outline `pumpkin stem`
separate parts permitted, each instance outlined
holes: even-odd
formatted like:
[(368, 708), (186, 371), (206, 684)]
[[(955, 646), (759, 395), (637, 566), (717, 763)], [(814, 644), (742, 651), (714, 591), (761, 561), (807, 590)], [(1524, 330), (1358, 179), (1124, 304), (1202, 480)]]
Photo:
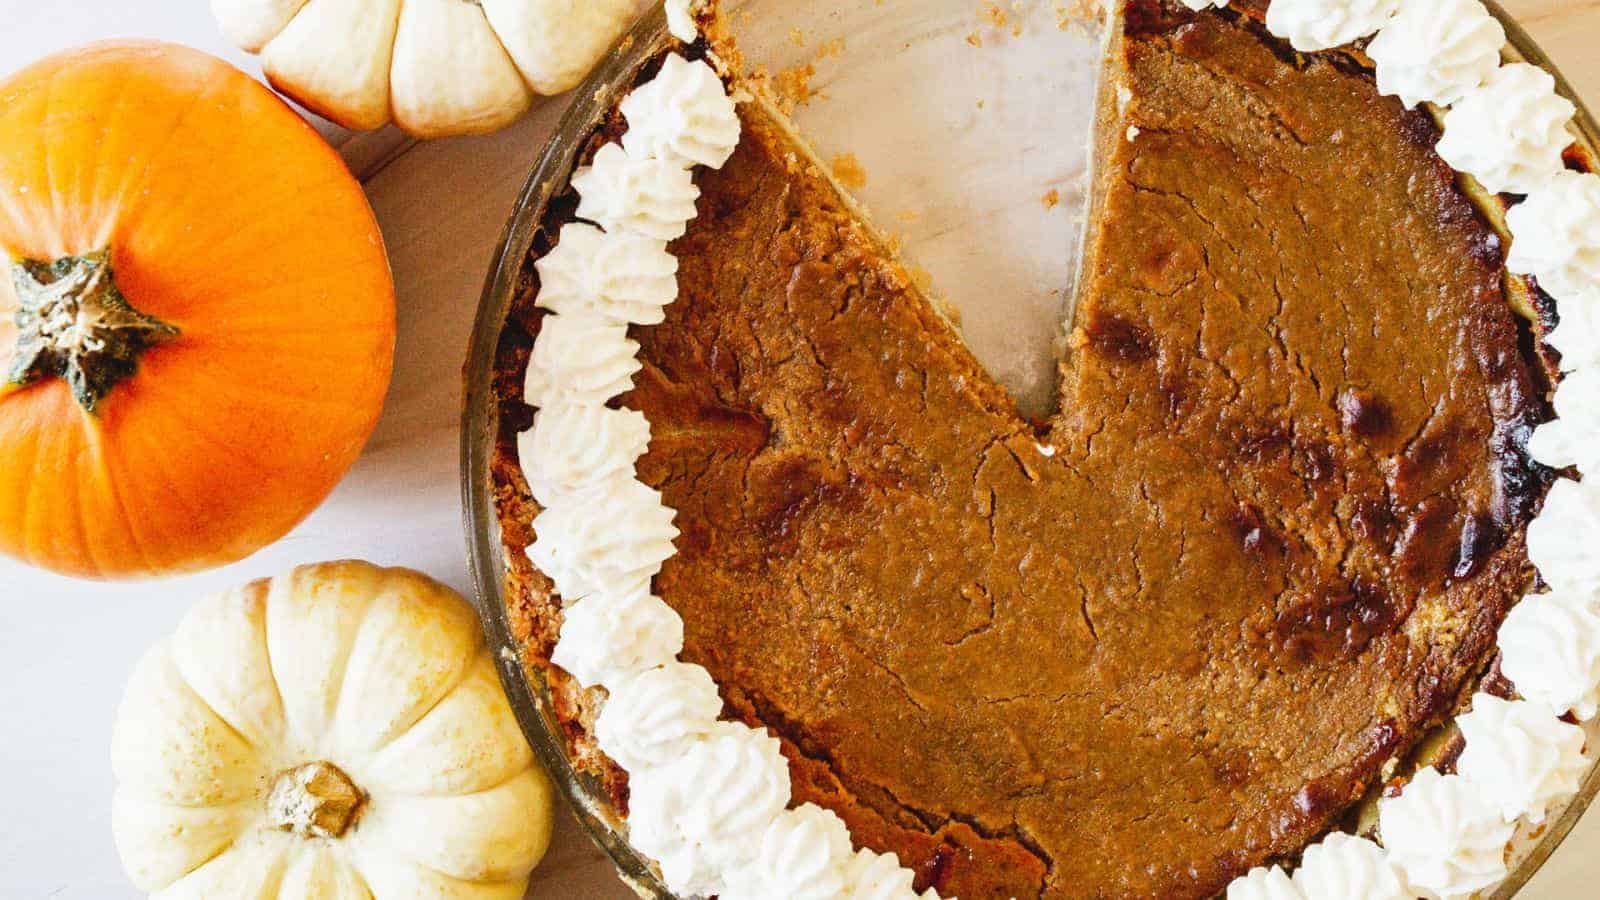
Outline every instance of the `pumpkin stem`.
[(14, 319), (19, 333), (12, 362), (5, 376), (7, 388), (22, 387), (51, 377), (65, 377), (77, 401), (90, 414), (117, 385), (137, 373), (139, 357), (150, 347), (178, 336), (178, 328), (133, 309), (116, 285), (109, 251), (61, 258), (50, 263), (24, 259), (12, 262), (12, 280), (20, 303)]
[(305, 837), (340, 838), (355, 820), (366, 800), (366, 796), (341, 769), (328, 762), (314, 762), (285, 771), (278, 776), (267, 800), (269, 821), (277, 828)]

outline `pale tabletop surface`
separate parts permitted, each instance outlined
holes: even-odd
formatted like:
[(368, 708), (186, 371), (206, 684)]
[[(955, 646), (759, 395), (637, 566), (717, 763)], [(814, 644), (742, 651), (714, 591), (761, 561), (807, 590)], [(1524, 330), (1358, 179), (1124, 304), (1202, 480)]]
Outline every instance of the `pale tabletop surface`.
[[(117, 898), (137, 896), (120, 871), (110, 835), (109, 732), (125, 677), (144, 648), (170, 632), (183, 612), (203, 593), (305, 562), (350, 557), (419, 568), (464, 591), (468, 590), (457, 471), (460, 369), (477, 298), (494, 248), (528, 168), (565, 104), (558, 99), (503, 135), (412, 146), (391, 134), (352, 139), (329, 130), (365, 182), (388, 243), (399, 292), (399, 341), (396, 372), (383, 419), (366, 453), (329, 501), (288, 538), (255, 557), (219, 572), (162, 583), (106, 586), (57, 579), (0, 560), (0, 706), (8, 723), (0, 732), (0, 895), (9, 898)], [(51, 50), (106, 36), (145, 36), (172, 39), (217, 52), (255, 72), (253, 61), (227, 47), (214, 27), (204, 0), (0, 0), (0, 76)], [(1594, 106), (1600, 102), (1600, 0), (1505, 0)], [(564, 810), (551, 853), (536, 873), (529, 897), (598, 900), (632, 897)], [(1576, 900), (1600, 895), (1600, 817), (1589, 816), (1524, 895), (1542, 900)]]

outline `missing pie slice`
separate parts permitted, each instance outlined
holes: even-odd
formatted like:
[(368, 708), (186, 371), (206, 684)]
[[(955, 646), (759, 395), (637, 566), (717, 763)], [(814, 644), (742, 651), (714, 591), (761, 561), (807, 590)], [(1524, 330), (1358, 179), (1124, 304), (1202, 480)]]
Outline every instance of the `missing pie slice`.
[[(698, 173), (698, 216), (671, 249), (679, 262), (679, 296), (660, 325), (633, 329), (643, 367), (620, 404), (647, 417), (653, 438), (637, 472), (677, 513), (678, 539), (653, 588), (685, 621), (685, 658), (712, 673), (731, 717), (780, 737), (795, 797), (839, 813), (858, 845), (896, 853), (924, 888), (959, 897), (1210, 897), (1253, 866), (1290, 857), (1342, 818), (1428, 731), (1454, 712), (1491, 660), (1498, 623), (1533, 580), (1523, 538), (1550, 478), (1521, 449), (1547, 411), (1548, 373), (1536, 352), (1541, 296), (1505, 271), (1494, 203), (1475, 201), (1435, 153), (1435, 121), (1379, 94), (1359, 52), (1296, 53), (1262, 27), (1263, 2), (1197, 13), (1167, 0), (1127, 0), (1112, 34), (1102, 103), (1092, 215), (1055, 413), (1033, 421), (981, 367), (780, 115), (735, 73), (744, 136), (725, 168)], [(549, 661), (562, 621), (560, 598), (526, 555), (536, 511), (515, 441), (531, 420), (520, 389), (540, 319), (536, 278), (514, 308), (502, 341), (497, 500), (509, 560), (507, 599), (530, 665), (546, 670), (573, 757), (626, 809), (627, 777), (594, 746), (593, 720), (604, 693), (583, 690)], [(711, 53), (734, 73), (739, 55), (718, 21), (707, 19)], [(574, 204), (554, 204), (537, 254), (548, 251)]]

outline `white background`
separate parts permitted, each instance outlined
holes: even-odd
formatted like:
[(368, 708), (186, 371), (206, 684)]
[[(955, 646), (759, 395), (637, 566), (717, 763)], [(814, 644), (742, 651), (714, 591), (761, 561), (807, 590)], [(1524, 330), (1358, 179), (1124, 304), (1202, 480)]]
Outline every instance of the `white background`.
[[(280, 571), (296, 563), (347, 557), (411, 566), (467, 591), (458, 488), (457, 435), (461, 365), (478, 290), (519, 186), (562, 105), (557, 101), (502, 135), (406, 148), (395, 135), (379, 135), (347, 146), (347, 154), (364, 179), (388, 242), (399, 291), (399, 362), (384, 418), (365, 455), (326, 505), (284, 541), (241, 564), (202, 576), (152, 584), (106, 585), (59, 580), (0, 560), (0, 898), (120, 898), (137, 896), (121, 875), (109, 832), (109, 732), (124, 680), (142, 650), (171, 631), (183, 612), (203, 593)], [(254, 72), (252, 60), (225, 47), (202, 0), (0, 0), (0, 75), (55, 49), (104, 36), (150, 36), (179, 41), (219, 53)], [(602, 858), (563, 814), (555, 846), (529, 896), (605, 900), (627, 896)], [(1576, 899), (1600, 896), (1600, 821), (1590, 819), (1525, 897)], [(1600, 34), (1592, 3), (1572, 3), (1582, 21), (1546, 43), (1563, 63), (1592, 54)], [(1567, 3), (1526, 0), (1530, 24), (1560, 15)]]

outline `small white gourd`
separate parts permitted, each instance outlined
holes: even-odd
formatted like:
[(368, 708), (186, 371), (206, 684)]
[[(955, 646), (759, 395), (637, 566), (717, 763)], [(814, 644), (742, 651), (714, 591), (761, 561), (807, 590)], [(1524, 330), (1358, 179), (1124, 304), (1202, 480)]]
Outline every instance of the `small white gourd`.
[(126, 691), (113, 734), (114, 838), (134, 885), (162, 900), (181, 898), (354, 898), (520, 899), (550, 840), (553, 790), (534, 759), (504, 694), (474, 612), (460, 596), (420, 574), (347, 561), (301, 568), (273, 580), (257, 582), (204, 601), (139, 662)]
[(213, 11), (225, 35), (239, 47), (260, 55), (265, 74), (274, 87), (310, 109), (349, 129), (372, 130), (393, 121), (410, 135), (428, 137), (491, 132), (510, 124), (527, 111), (536, 95), (555, 95), (575, 87), (610, 47), (645, 4), (638, 0), (212, 0)]

